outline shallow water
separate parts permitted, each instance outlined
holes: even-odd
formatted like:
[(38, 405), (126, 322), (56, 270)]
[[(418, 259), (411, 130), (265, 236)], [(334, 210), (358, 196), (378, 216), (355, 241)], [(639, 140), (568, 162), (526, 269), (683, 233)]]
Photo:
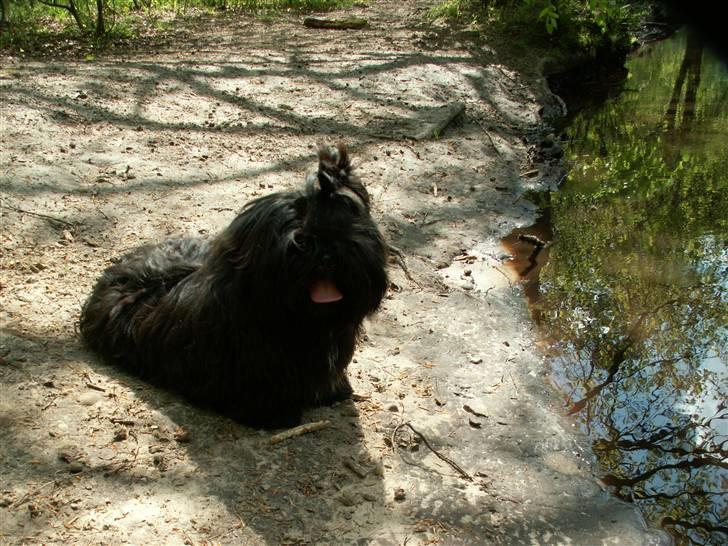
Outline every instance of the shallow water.
[(564, 396), (566, 411), (584, 425), (600, 463), (602, 480), (619, 496), (636, 503), (648, 521), (669, 531), (679, 544), (728, 544), (728, 70), (696, 40), (683, 33), (639, 51), (627, 61), (627, 78), (599, 105), (586, 108), (572, 118), (566, 130), (565, 156), (571, 167), (565, 187), (550, 195), (548, 260), (537, 280), (527, 280), (535, 315), (551, 345), (552, 378)]

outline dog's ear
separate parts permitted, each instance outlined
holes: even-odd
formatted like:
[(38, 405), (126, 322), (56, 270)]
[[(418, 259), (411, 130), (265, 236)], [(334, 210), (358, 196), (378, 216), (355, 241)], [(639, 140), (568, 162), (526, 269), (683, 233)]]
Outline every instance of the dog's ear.
[(321, 190), (327, 193), (332, 193), (344, 186), (349, 185), (349, 181), (351, 174), (351, 166), (346, 146), (342, 143), (339, 143), (335, 146), (320, 146), (318, 154), (319, 160), (318, 179)]

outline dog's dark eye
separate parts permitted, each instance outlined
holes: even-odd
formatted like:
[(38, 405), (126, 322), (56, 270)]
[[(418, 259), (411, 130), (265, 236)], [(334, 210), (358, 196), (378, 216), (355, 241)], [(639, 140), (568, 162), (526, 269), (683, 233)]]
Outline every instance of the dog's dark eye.
[(304, 233), (300, 232), (295, 232), (292, 236), (292, 242), (298, 249), (303, 250), (306, 248), (306, 239), (303, 234)]

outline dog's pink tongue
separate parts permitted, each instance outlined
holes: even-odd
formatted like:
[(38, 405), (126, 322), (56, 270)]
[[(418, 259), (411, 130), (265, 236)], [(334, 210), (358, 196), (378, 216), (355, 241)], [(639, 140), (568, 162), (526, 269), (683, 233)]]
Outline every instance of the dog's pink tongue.
[(337, 287), (332, 281), (326, 280), (318, 280), (313, 283), (310, 288), (310, 294), (311, 300), (315, 303), (331, 303), (343, 299), (343, 296)]

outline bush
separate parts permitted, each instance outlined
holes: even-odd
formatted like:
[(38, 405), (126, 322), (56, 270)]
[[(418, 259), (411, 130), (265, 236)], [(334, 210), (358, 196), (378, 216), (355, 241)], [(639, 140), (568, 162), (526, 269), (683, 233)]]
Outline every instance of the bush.
[(486, 25), (492, 29), (494, 25), (511, 34), (515, 32), (528, 35), (535, 41), (566, 50), (592, 53), (626, 51), (631, 45), (642, 12), (633, 2), (622, 0), (447, 0), (430, 11), (430, 15), (464, 23)]

